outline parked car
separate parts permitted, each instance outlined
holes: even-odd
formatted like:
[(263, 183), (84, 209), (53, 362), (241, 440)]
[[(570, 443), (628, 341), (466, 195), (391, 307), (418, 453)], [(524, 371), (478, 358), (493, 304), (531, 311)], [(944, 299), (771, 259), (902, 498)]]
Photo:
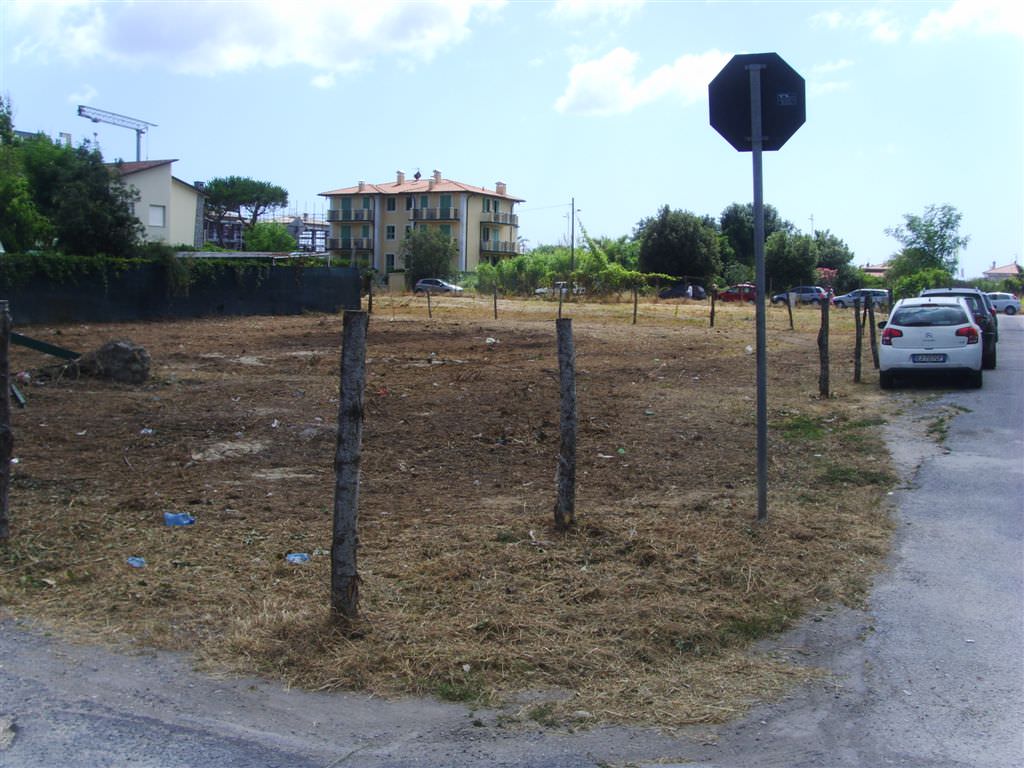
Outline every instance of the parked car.
[(884, 389), (893, 388), (895, 376), (903, 374), (924, 374), (932, 376), (940, 372), (965, 375), (969, 386), (979, 389), (982, 385), (983, 349), (984, 330), (975, 321), (975, 314), (967, 299), (961, 296), (946, 295), (902, 299), (896, 303), (888, 319), (877, 324), (882, 330), (879, 352), (880, 386)]
[(886, 306), (889, 302), (889, 295), (887, 290), (883, 289), (859, 288), (844, 294), (836, 296), (832, 299), (832, 304), (838, 308), (852, 307), (858, 300), (863, 307), (869, 299), (874, 307)]
[(658, 296), (660, 299), (689, 298), (701, 300), (706, 298), (706, 291), (702, 286), (695, 284), (679, 283), (659, 292)]
[[(540, 287), (534, 290), (535, 295), (542, 295), (557, 294), (561, 293), (562, 297), (568, 295), (568, 283), (561, 281), (554, 283), (552, 287)], [(579, 295), (584, 293), (584, 289), (578, 285), (573, 288), (573, 295)]]
[(997, 312), (1002, 311), (1008, 315), (1013, 315), (1019, 312), (1021, 307), (1020, 299), (1011, 293), (991, 292), (987, 294)]
[(824, 288), (817, 286), (795, 286), (783, 292), (771, 296), (771, 304), (783, 304), (788, 302), (790, 294), (795, 294), (797, 303), (803, 303), (820, 304), (828, 300), (828, 293)]
[(746, 301), (751, 302), (755, 301), (757, 293), (756, 285), (747, 283), (743, 283), (731, 286), (718, 293), (718, 299), (721, 301)]
[(974, 315), (974, 319), (983, 332), (983, 368), (990, 370), (996, 368), (997, 360), (996, 345), (998, 341), (998, 321), (996, 313), (987, 294), (976, 288), (966, 287), (923, 289), (918, 296), (961, 297), (966, 299)]
[(460, 294), (464, 291), (462, 287), (437, 278), (426, 278), (418, 280), (413, 289), (415, 294), (426, 293), (443, 293)]

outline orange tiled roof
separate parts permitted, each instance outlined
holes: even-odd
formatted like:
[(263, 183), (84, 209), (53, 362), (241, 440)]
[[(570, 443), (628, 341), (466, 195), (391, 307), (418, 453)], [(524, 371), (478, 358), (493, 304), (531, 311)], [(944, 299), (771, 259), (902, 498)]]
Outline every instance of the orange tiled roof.
[(998, 267), (993, 266), (991, 269), (985, 270), (984, 275), (998, 275), (1015, 276), (1021, 273), (1021, 268), (1015, 261), (1014, 263)]
[(525, 202), (524, 200), (507, 194), (500, 194), (494, 190), (466, 184), (456, 181), (445, 179), (436, 181), (431, 177), (423, 177), (418, 180), (414, 179), (401, 182), (395, 181), (378, 184), (366, 183), (360, 186), (347, 187), (320, 193), (324, 197), (344, 195), (371, 194), (397, 195), (404, 194), (416, 194), (430, 192), (467, 192), (490, 197), (496, 197), (518, 202)]

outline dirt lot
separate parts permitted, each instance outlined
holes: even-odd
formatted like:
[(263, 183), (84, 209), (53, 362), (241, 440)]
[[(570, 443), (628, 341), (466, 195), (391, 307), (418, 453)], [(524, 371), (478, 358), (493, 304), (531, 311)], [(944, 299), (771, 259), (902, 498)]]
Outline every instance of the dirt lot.
[[(153, 360), (151, 383), (138, 387), (68, 377), (26, 385), (28, 407), (16, 412), (10, 543), (0, 546), (0, 605), (82, 639), (190, 650), (209, 669), (255, 672), (312, 688), (424, 694), (487, 704), (528, 701), (516, 715), (541, 721), (685, 723), (719, 721), (813, 673), (749, 651), (750, 643), (781, 629), (806, 612), (861, 599), (887, 548), (889, 528), (883, 497), (893, 479), (878, 431), (888, 414), (867, 354), (863, 384), (852, 384), (853, 323), (849, 311), (832, 315), (833, 398), (818, 398), (817, 310), (799, 309), (791, 332), (785, 310), (769, 309), (770, 520), (756, 525), (753, 308), (720, 306), (714, 329), (707, 327), (707, 304), (643, 303), (635, 326), (630, 303), (566, 305), (576, 339), (580, 428), (576, 529), (562, 535), (552, 529), (559, 414), (554, 301), (502, 301), (495, 321), (490, 300), (435, 298), (430, 319), (423, 299), (378, 297), (370, 323), (360, 509), (362, 621), (345, 629), (328, 620), (329, 558), (341, 329), (339, 316), (253, 317), (164, 323), (17, 328), (28, 335), (83, 352), (120, 337), (145, 346)], [(36, 371), (53, 359), (12, 346), (12, 371)], [(178, 529), (162, 524), (164, 511), (191, 513), (196, 524)], [(290, 564), (285, 555), (309, 553), (308, 563)]]

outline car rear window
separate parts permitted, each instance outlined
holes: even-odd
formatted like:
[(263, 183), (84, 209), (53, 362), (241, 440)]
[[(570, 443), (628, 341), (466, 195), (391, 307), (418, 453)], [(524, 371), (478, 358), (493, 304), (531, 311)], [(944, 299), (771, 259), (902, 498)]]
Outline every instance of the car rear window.
[(934, 326), (953, 326), (966, 324), (969, 320), (962, 308), (957, 305), (928, 305), (924, 306), (903, 307), (897, 310), (889, 321), (890, 325), (909, 327)]

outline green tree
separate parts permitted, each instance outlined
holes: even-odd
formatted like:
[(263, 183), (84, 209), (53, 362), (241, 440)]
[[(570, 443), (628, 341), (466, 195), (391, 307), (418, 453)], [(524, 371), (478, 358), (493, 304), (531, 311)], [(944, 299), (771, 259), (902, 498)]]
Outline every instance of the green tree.
[(807, 235), (790, 234), (786, 231), (776, 231), (769, 236), (765, 245), (765, 272), (774, 291), (801, 284), (812, 284), (815, 280), (814, 270), (817, 265), (817, 259), (814, 249), (813, 239)]
[(285, 226), (275, 222), (258, 222), (246, 230), (244, 234), (245, 251), (278, 252), (289, 252), (297, 249), (297, 240), (289, 234)]
[(423, 226), (416, 226), (407, 234), (401, 245), (401, 253), (405, 258), (407, 278), (413, 283), (419, 279), (432, 277), (446, 279), (454, 274), (454, 263), (458, 253), (457, 243), (438, 228)]
[(904, 226), (885, 229), (885, 234), (895, 238), (903, 247), (904, 253), (913, 250), (913, 258), (920, 260), (922, 268), (940, 268), (954, 275), (958, 267), (959, 251), (967, 246), (970, 237), (959, 235), (962, 214), (949, 204), (927, 206), (923, 215), (904, 214)]
[(102, 254), (119, 257), (130, 257), (141, 243), (143, 228), (131, 209), (138, 196), (103, 162), (101, 154), (86, 143), (74, 148), (55, 143), (42, 133), (16, 143), (33, 203), (38, 213), (49, 221), (58, 249), (66, 253), (87, 256)]
[(206, 206), (212, 218), (217, 222), (218, 244), (223, 244), (222, 230), (225, 219), (231, 214), (246, 222), (247, 226), (251, 228), (256, 224), (260, 216), (273, 209), (288, 206), (288, 193), (284, 188), (264, 181), (255, 180), (250, 177), (232, 176), (214, 178), (205, 184), (203, 191), (206, 197)]
[(922, 289), (946, 285), (949, 283), (949, 274), (944, 268), (930, 268), (899, 277), (892, 282), (894, 299), (918, 296)]
[(720, 271), (722, 266), (719, 254), (717, 232), (707, 220), (691, 213), (677, 210), (672, 212), (667, 205), (661, 208), (655, 217), (642, 220), (637, 224), (635, 237), (640, 243), (638, 263), (641, 271), (707, 280)]
[(32, 197), (31, 189), (24, 171), (19, 148), (16, 144), (13, 129), (11, 107), (6, 99), (0, 95), (0, 212), (0, 242), (7, 251), (21, 252), (49, 244), (53, 237), (53, 232), (49, 222), (38, 210)]
[[(733, 203), (722, 212), (719, 218), (719, 229), (723, 236), (727, 239), (731, 249), (732, 261), (748, 266), (753, 266), (755, 261), (754, 244), (754, 211), (753, 204), (745, 204)], [(764, 205), (765, 241), (776, 231), (794, 231), (793, 225), (781, 219), (777, 209), (771, 205)]]
[(948, 283), (953, 277), (955, 266), (951, 267), (944, 263), (937, 262), (933, 255), (920, 248), (908, 247), (892, 258), (886, 271), (887, 279), (894, 282), (906, 277), (923, 272), (942, 272), (945, 276), (942, 281)]

